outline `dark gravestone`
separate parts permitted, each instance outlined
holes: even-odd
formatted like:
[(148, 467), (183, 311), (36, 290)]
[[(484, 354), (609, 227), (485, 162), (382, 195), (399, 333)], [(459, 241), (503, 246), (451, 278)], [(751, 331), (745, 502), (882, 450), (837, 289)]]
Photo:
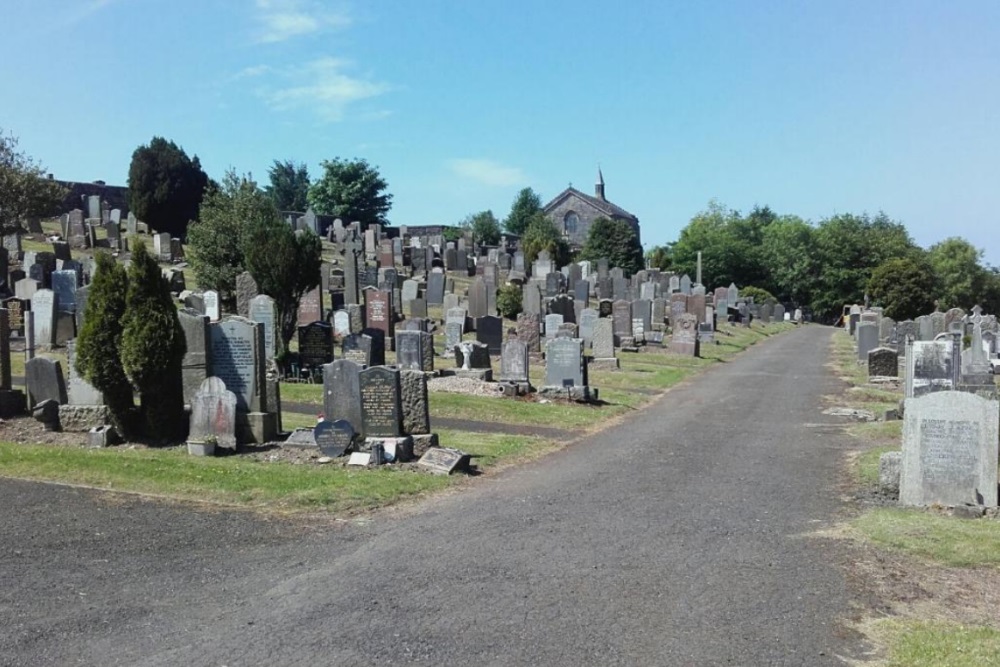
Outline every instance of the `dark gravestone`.
[(350, 448), (353, 443), (355, 432), (352, 426), (348, 421), (342, 419), (333, 421), (324, 420), (316, 424), (313, 431), (314, 440), (322, 453), (327, 456), (335, 458), (341, 456)]
[(619, 345), (622, 338), (624, 338), (632, 336), (632, 328), (631, 305), (628, 301), (619, 299), (614, 302), (612, 306), (612, 310), (613, 332)]
[(518, 314), (516, 328), (518, 340), (522, 341), (527, 347), (529, 354), (540, 355), (540, 328), (539, 315), (532, 313), (527, 313), (523, 312)]
[[(315, 289), (311, 290), (302, 296), (297, 313), (297, 325), (304, 326), (324, 319), (323, 314), (323, 307), (322, 290), (318, 285)], [(249, 301), (247, 306), (249, 309)]]
[(372, 349), (373, 341), (371, 336), (360, 334), (351, 334), (344, 337), (341, 346), (343, 358), (365, 367), (374, 365), (372, 359)]
[(402, 433), (402, 415), (400, 371), (382, 366), (377, 366), (359, 372), (359, 381), (361, 404), (362, 432), (367, 437), (400, 437)]
[(549, 314), (557, 314), (562, 315), (563, 323), (576, 323), (574, 301), (572, 297), (568, 295), (558, 295), (549, 302), (548, 307)]
[(407, 434), (430, 434), (430, 421), (427, 382), (427, 378), (423, 372), (403, 371), (400, 374), (400, 382), (402, 417), (402, 433)]
[(182, 361), (182, 378), (185, 404), (189, 405), (208, 375), (208, 370), (211, 365), (211, 353), (209, 319), (207, 315), (186, 308), (178, 311), (178, 317), (185, 337), (186, 351)]
[(384, 338), (393, 338), (395, 319), (392, 304), (392, 292), (368, 289), (365, 292), (366, 318), (367, 328), (382, 330)]
[(468, 315), (475, 320), (488, 315), (488, 301), (487, 292), (488, 288), (485, 282), (478, 277), (469, 288), (468, 293)]
[(50, 277), (52, 289), (58, 296), (59, 312), (75, 312), (76, 306), (75, 302), (79, 276), (76, 271), (54, 271)]
[(477, 341), (486, 344), (491, 355), (497, 355), (501, 353), (503, 340), (503, 322), (501, 317), (487, 316), (476, 319), (476, 331)]
[[(250, 304), (252, 299), (257, 296), (259, 292), (257, 284), (253, 277), (247, 270), (237, 275), (235, 288), (236, 292), (237, 312), (238, 315), (245, 318), (250, 318)], [(308, 320), (299, 320), (299, 324), (307, 324), (311, 322), (322, 318), (321, 316)], [(308, 295), (304, 295), (302, 301), (305, 302)]]
[(363, 335), (367, 336), (371, 339), (370, 354), (370, 366), (376, 366), (385, 365), (385, 349), (386, 347), (385, 334), (381, 329), (367, 328), (362, 331)]
[(68, 400), (65, 382), (60, 362), (42, 357), (36, 357), (27, 361), (25, 365), (25, 381), (28, 399), (28, 407), (32, 408), (36, 405), (47, 400), (56, 400), (60, 406), (66, 404)]
[(431, 335), (420, 331), (398, 331), (395, 337), (397, 366), (403, 370), (409, 370), (424, 371), (426, 362), (424, 358), (426, 348), (421, 337)]
[(219, 377), (236, 396), (238, 410), (245, 412), (261, 412), (262, 408), (260, 399), (264, 388), (264, 362), (258, 356), (263, 337), (259, 325), (242, 318), (234, 317), (224, 321), (210, 324), (212, 371), (213, 375)]
[(604, 318), (613, 318), (613, 301), (609, 299), (601, 299), (598, 304), (598, 309), (599, 317)]
[(445, 274), (434, 272), (429, 275), (428, 279), (426, 295), (426, 302), (430, 305), (441, 305), (444, 299), (445, 285)]
[(16, 297), (11, 297), (0, 302), (0, 308), (8, 309), (9, 321), (9, 329), (12, 334), (21, 337), (25, 336), (24, 325), (24, 312), (26, 309), (26, 302)]
[(868, 373), (869, 377), (898, 377), (899, 356), (895, 350), (888, 348), (877, 348), (872, 350), (868, 354)]
[(362, 429), (360, 383), (359, 376), (362, 369), (361, 365), (347, 359), (338, 359), (323, 367), (324, 403), (324, 416), (331, 421), (343, 420), (349, 423), (357, 433)]
[(299, 327), (298, 332), (299, 358), (303, 367), (317, 368), (333, 360), (333, 330), (331, 325), (325, 322), (314, 322), (308, 325)]

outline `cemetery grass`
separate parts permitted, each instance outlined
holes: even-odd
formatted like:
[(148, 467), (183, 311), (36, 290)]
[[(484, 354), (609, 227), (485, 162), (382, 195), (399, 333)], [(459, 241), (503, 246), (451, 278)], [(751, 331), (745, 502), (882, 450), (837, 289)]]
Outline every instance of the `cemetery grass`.
[(0, 442), (0, 474), (15, 478), (61, 482), (113, 491), (121, 491), (224, 505), (244, 506), (267, 511), (324, 511), (346, 513), (369, 510), (443, 488), (449, 484), (449, 478), (390, 468), (357, 471), (337, 466), (303, 465), (275, 462), (265, 463), (239, 456), (217, 457), (191, 457), (184, 447), (162, 449), (130, 448), (84, 449), (72, 446), (30, 445)]
[[(845, 525), (843, 534), (854, 541), (859, 551), (851, 572), (866, 596), (877, 596), (878, 617), (872, 615), (858, 623), (858, 628), (882, 650), (879, 667), (952, 667), (1000, 665), (1000, 628), (995, 611), (1000, 595), (1000, 522), (988, 520), (963, 520), (929, 510), (865, 505)], [(877, 497), (879, 457), (885, 452), (899, 450), (902, 437), (902, 421), (858, 423), (845, 428), (858, 442), (858, 450), (851, 459), (852, 482), (863, 499)], [(831, 367), (848, 386), (836, 403), (877, 412), (887, 407), (895, 407), (903, 392), (868, 386), (866, 367), (857, 363), (852, 339), (843, 332), (836, 332), (831, 349)]]

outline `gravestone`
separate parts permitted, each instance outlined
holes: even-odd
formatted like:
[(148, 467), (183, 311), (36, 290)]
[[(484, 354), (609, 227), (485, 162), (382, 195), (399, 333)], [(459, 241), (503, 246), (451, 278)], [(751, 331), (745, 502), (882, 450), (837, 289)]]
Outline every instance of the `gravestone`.
[(185, 404), (189, 405), (200, 388), (203, 381), (207, 378), (211, 364), (211, 352), (209, 320), (208, 316), (186, 308), (178, 311), (178, 318), (186, 341), (186, 351), (182, 361), (182, 379)]
[(258, 324), (243, 318), (233, 317), (224, 321), (210, 324), (210, 334), (212, 369), (212, 374), (222, 380), (228, 390), (235, 394), (237, 409), (243, 412), (262, 412), (261, 395), (263, 390), (265, 366), (258, 353), (262, 345), (263, 334)]
[(405, 370), (400, 372), (400, 396), (402, 416), (402, 433), (407, 435), (430, 434), (430, 421), (427, 382), (427, 376), (422, 372)]
[(502, 318), (488, 315), (476, 319), (476, 333), (477, 341), (486, 344), (491, 355), (501, 354), (503, 339), (503, 323)]
[[(258, 286), (252, 275), (248, 271), (244, 271), (237, 275), (235, 286), (236, 296), (237, 314), (241, 317), (253, 319), (250, 313), (251, 303), (254, 298), (259, 294)], [(309, 322), (301, 322), (306, 325)]]
[(939, 341), (912, 341), (906, 347), (906, 373), (904, 394), (907, 398), (916, 397), (935, 392), (955, 389), (960, 369), (955, 367), (960, 363), (957, 346), (953, 340), (943, 340)]
[(585, 346), (592, 346), (594, 328), (595, 324), (600, 318), (597, 310), (589, 308), (584, 308), (581, 312), (580, 318), (579, 335), (584, 341)]
[[(414, 331), (404, 330), (396, 332), (396, 352), (397, 366), (402, 370), (411, 370), (433, 372), (433, 344), (431, 334), (421, 331)], [(427, 359), (428, 344), (426, 339), (431, 339), (430, 348), (431, 356)]]
[(500, 362), (500, 374), (499, 379), (504, 382), (529, 383), (529, 363), (530, 357), (527, 345), (519, 339), (510, 339), (503, 346)]
[(343, 456), (352, 445), (355, 437), (355, 430), (349, 422), (341, 419), (331, 421), (324, 420), (316, 424), (313, 430), (313, 438), (321, 452), (326, 456), (333, 458)]
[(560, 314), (564, 323), (576, 323), (574, 301), (573, 297), (563, 294), (557, 296), (550, 301), (548, 305), (548, 310), (550, 314)]
[(276, 344), (276, 312), (274, 300), (269, 295), (260, 294), (251, 298), (248, 305), (249, 319), (260, 324), (263, 328), (264, 334), (264, 353), (266, 359), (274, 359), (277, 353)]
[(674, 324), (669, 349), (669, 353), (696, 357), (700, 356), (700, 344), (697, 329), (698, 324), (696, 315), (686, 313), (679, 316)]
[(71, 405), (105, 405), (103, 394), (80, 375), (76, 368), (76, 340), (66, 343), (67, 357), (67, 403)]
[[(371, 336), (359, 333), (357, 334), (351, 334), (343, 338), (341, 346), (342, 354), (343, 358), (365, 367), (376, 365), (374, 351), (374, 341)], [(356, 423), (355, 426), (360, 427)]]
[(905, 399), (902, 472), (899, 501), (905, 505), (924, 505), (939, 504), (953, 506), (968, 504), (989, 507), (997, 507), (997, 467), (1000, 412), (1000, 403), (965, 392), (951, 391), (930, 394), (922, 397)]
[(400, 371), (382, 366), (376, 366), (359, 372), (359, 381), (361, 404), (362, 432), (366, 437), (380, 436), (387, 437), (401, 437), (402, 431), (401, 380)]
[(867, 360), (869, 352), (877, 347), (879, 343), (879, 336), (877, 324), (862, 322), (857, 327), (857, 357), (859, 361), (863, 361)]
[(308, 325), (298, 327), (298, 338), (299, 358), (302, 366), (316, 369), (333, 361), (333, 333), (332, 326), (325, 322), (314, 322)]
[(227, 389), (226, 385), (220, 378), (212, 376), (205, 379), (193, 397), (191, 403), (191, 412), (188, 442), (203, 443), (210, 438), (214, 439), (217, 447), (234, 451), (237, 447), (236, 430), (236, 413), (237, 399), (235, 394)]
[(299, 327), (307, 326), (312, 323), (324, 320), (323, 305), (323, 293), (321, 287), (317, 287), (302, 295), (297, 312), (296, 322)]
[(573, 387), (585, 387), (587, 383), (586, 365), (583, 355), (583, 343), (581, 339), (565, 338), (553, 338), (546, 343), (545, 354), (545, 386), (566, 388)]
[(333, 324), (334, 335), (341, 339), (345, 336), (350, 335), (352, 332), (350, 324), (350, 317), (346, 310), (338, 310), (334, 312), (332, 320)]
[(205, 313), (209, 318), (210, 322), (218, 322), (221, 316), (220, 303), (218, 292), (211, 290), (206, 290), (203, 294), (203, 298)]
[(343, 420), (349, 423), (356, 432), (361, 432), (363, 426), (361, 412), (360, 373), (363, 367), (350, 359), (339, 359), (323, 366), (324, 405), (324, 416), (331, 421)]
[(392, 297), (391, 292), (371, 289), (365, 289), (366, 318), (367, 328), (381, 330), (385, 338), (392, 338), (395, 333), (395, 319), (392, 306)]
[(50, 348), (56, 344), (56, 330), (58, 307), (58, 296), (52, 290), (40, 289), (31, 298), (31, 310), (34, 315), (34, 336), (35, 344), (44, 348)]
[(440, 305), (444, 302), (445, 288), (445, 274), (437, 272), (432, 272), (428, 277), (427, 285), (426, 300), (427, 304), (432, 305)]
[(488, 304), (487, 285), (481, 278), (477, 278), (470, 286), (468, 292), (468, 316), (474, 320), (488, 315)]
[(47, 400), (56, 400), (60, 406), (67, 404), (68, 400), (61, 362), (43, 357), (35, 357), (25, 362), (25, 383), (29, 409)]
[(564, 322), (563, 315), (555, 313), (544, 316), (544, 331), (546, 339), (554, 338), (559, 328)]
[(538, 314), (522, 312), (518, 314), (517, 319), (516, 330), (518, 339), (525, 344), (530, 354), (536, 355), (540, 354), (540, 324)]
[(24, 315), (26, 302), (16, 297), (11, 297), (0, 302), (0, 308), (8, 310), (8, 333), (20, 337), (25, 336), (25, 328)]
[(595, 360), (606, 360), (615, 359), (614, 350), (614, 342), (613, 323), (610, 319), (604, 318), (594, 321), (592, 336), (592, 353)]
[(620, 345), (623, 338), (632, 337), (632, 331), (631, 304), (627, 301), (619, 299), (612, 304), (612, 312), (613, 332), (616, 340), (616, 344)]
[(898, 355), (896, 351), (890, 348), (876, 348), (868, 352), (868, 373), (869, 377), (898, 377)]

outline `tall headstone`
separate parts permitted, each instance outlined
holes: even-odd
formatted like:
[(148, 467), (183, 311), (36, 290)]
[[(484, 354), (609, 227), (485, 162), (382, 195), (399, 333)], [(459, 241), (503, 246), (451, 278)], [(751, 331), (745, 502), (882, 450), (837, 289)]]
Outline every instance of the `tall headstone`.
[(219, 322), (221, 315), (221, 309), (219, 296), (218, 292), (211, 290), (206, 290), (203, 294), (203, 300), (206, 314), (211, 322)]
[(58, 296), (52, 290), (40, 289), (31, 298), (31, 310), (34, 315), (34, 339), (37, 346), (48, 348), (56, 345), (56, 321), (58, 310)]
[(363, 367), (350, 359), (339, 359), (323, 366), (324, 403), (324, 415), (326, 419), (332, 421), (340, 419), (349, 422), (356, 432), (362, 432), (360, 376)]
[(203, 381), (209, 376), (211, 364), (211, 345), (210, 340), (209, 317), (190, 309), (184, 308), (177, 313), (185, 337), (186, 351), (182, 361), (182, 379), (185, 404), (189, 405), (200, 388)]
[(248, 271), (244, 271), (237, 275), (235, 284), (236, 296), (237, 314), (241, 317), (253, 319), (250, 313), (251, 302), (259, 293), (258, 286), (252, 275)]
[(669, 353), (695, 357), (700, 356), (700, 346), (697, 329), (698, 326), (697, 317), (692, 314), (686, 313), (679, 316), (674, 324), (669, 349)]
[(583, 343), (581, 339), (565, 338), (555, 338), (549, 340), (546, 345), (545, 366), (545, 385), (551, 387), (579, 387), (587, 385), (587, 379), (586, 364), (583, 355)]
[(260, 324), (263, 328), (264, 334), (264, 354), (267, 359), (274, 359), (277, 353), (276, 342), (276, 328), (277, 320), (274, 300), (269, 295), (260, 294), (251, 298), (247, 307), (249, 315), (249, 319)]
[(324, 365), (333, 361), (333, 333), (332, 326), (325, 322), (315, 322), (298, 328), (298, 338), (299, 356), (302, 366), (314, 369), (318, 369)]
[(515, 338), (509, 340), (503, 345), (500, 362), (500, 373), (499, 380), (504, 382), (529, 383), (529, 369), (530, 357), (527, 345), (521, 340)]
[(491, 355), (500, 354), (502, 350), (503, 334), (503, 323), (502, 318), (487, 315), (476, 320), (476, 329), (477, 341), (486, 344)]
[(359, 381), (361, 405), (362, 433), (367, 437), (398, 437), (402, 435), (401, 371), (383, 366), (376, 366), (359, 372)]
[(222, 380), (227, 388), (236, 395), (238, 410), (245, 412), (261, 412), (263, 387), (265, 379), (265, 366), (259, 353), (263, 343), (263, 333), (257, 324), (244, 318), (233, 317), (210, 325), (212, 374)]

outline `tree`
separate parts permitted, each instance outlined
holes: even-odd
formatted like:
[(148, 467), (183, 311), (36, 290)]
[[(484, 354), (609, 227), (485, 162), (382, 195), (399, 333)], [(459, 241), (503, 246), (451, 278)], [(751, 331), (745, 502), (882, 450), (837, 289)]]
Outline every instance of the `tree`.
[(305, 212), (308, 207), (308, 194), (310, 186), (310, 180), (307, 167), (302, 163), (297, 164), (290, 160), (281, 161), (275, 160), (268, 172), (270, 183), (265, 189), (266, 195), (270, 197), (279, 211), (288, 211)]
[(530, 221), (521, 238), (521, 244), (526, 264), (532, 263), (537, 257), (540, 252), (544, 250), (549, 252), (550, 257), (556, 266), (563, 266), (571, 262), (571, 252), (568, 244), (554, 224), (539, 211)]
[(243, 239), (248, 228), (258, 223), (280, 220), (280, 215), (273, 202), (248, 175), (238, 177), (233, 170), (228, 170), (218, 188), (211, 188), (201, 205), (199, 219), (190, 226), (188, 231), (189, 257), (200, 288), (217, 290), (222, 297), (228, 299), (235, 289), (236, 277), (245, 270), (244, 247)]
[(197, 219), (199, 206), (210, 180), (202, 168), (198, 157), (189, 158), (185, 152), (173, 142), (160, 137), (153, 137), (149, 145), (139, 146), (133, 153), (129, 171), (127, 196), (130, 209), (138, 218), (146, 222), (156, 231), (184, 239), (189, 221)]
[(482, 245), (488, 245), (490, 246), (499, 244), (501, 233), (500, 226), (498, 221), (491, 210), (486, 210), (475, 214), (471, 214), (465, 218), (461, 224), (462, 228), (470, 230), (475, 241)]
[(498, 313), (503, 317), (512, 320), (516, 319), (522, 308), (522, 289), (518, 285), (512, 284), (507, 284), (500, 287), (497, 293), (496, 304)]
[(760, 253), (761, 261), (770, 278), (768, 282), (771, 289), (782, 301), (789, 301), (804, 305), (809, 303), (818, 271), (818, 264), (815, 254), (813, 234), (814, 228), (797, 216), (783, 216), (771, 222), (761, 233)]
[(511, 234), (521, 235), (525, 234), (529, 225), (542, 211), (542, 205), (540, 196), (528, 187), (521, 190), (516, 197), (512, 205), (511, 210), (504, 222), (504, 229)]
[(841, 315), (843, 304), (863, 302), (867, 285), (873, 270), (891, 259), (917, 256), (921, 251), (913, 242), (903, 225), (889, 219), (883, 212), (873, 218), (863, 215), (842, 214), (821, 221), (813, 235), (817, 265), (821, 268), (815, 280), (812, 298), (812, 310), (820, 317), (832, 320)]
[(755, 304), (764, 304), (769, 303), (774, 304), (778, 302), (774, 295), (765, 289), (753, 286), (745, 286), (738, 291), (741, 298), (753, 298)]
[(140, 393), (144, 431), (147, 437), (161, 441), (169, 441), (180, 435), (184, 428), (183, 395), (181, 366), (187, 343), (169, 289), (157, 262), (142, 243), (135, 243), (128, 273), (125, 314), (122, 319), (121, 362), (126, 375)]
[(898, 320), (912, 319), (932, 311), (934, 307), (934, 293), (935, 281), (933, 271), (927, 261), (913, 257), (890, 259), (874, 270), (867, 287), (872, 304), (883, 307), (885, 316)]
[(682, 230), (678, 240), (673, 247), (673, 265), (675, 271), (694, 277), (696, 273), (698, 252), (702, 252), (702, 281), (705, 285), (752, 284), (766, 285), (767, 281), (760, 266), (759, 254), (753, 244), (738, 233), (742, 219), (738, 211), (728, 209), (722, 204), (714, 200), (709, 202), (707, 209), (695, 215)]
[(283, 359), (288, 349), (288, 345), (296, 330), (297, 312), (303, 295), (319, 285), (322, 257), (322, 243), (319, 237), (310, 230), (294, 231), (275, 214), (271, 219), (263, 218), (248, 228), (244, 238), (245, 267), (253, 276), (261, 292), (274, 298), (277, 316), (276, 327), (278, 344), (277, 359)]
[(122, 365), (121, 350), (128, 282), (126, 269), (108, 253), (100, 252), (95, 255), (96, 269), (90, 285), (86, 311), (77, 342), (75, 363), (77, 372), (103, 394), (112, 423), (120, 434), (127, 438), (133, 433), (131, 412), (134, 408), (133, 389)]
[(943, 310), (955, 307), (970, 309), (980, 302), (984, 288), (987, 282), (987, 271), (980, 263), (983, 253), (963, 238), (951, 237), (931, 246), (927, 252), (929, 263), (937, 279), (933, 292), (939, 301), (939, 307)]
[(672, 256), (673, 254), (673, 243), (666, 243), (668, 244), (654, 246), (646, 254), (646, 260), (649, 267), (666, 272), (672, 270), (673, 264)]
[(628, 223), (622, 220), (612, 220), (604, 217), (594, 220), (589, 229), (587, 239), (580, 254), (581, 259), (596, 261), (603, 257), (608, 258), (610, 266), (622, 268), (627, 274), (634, 274), (644, 268), (644, 263), (642, 249), (634, 230)]
[(335, 216), (342, 219), (345, 223), (360, 221), (363, 229), (374, 224), (388, 224), (386, 215), (391, 208), (392, 195), (386, 192), (388, 185), (377, 169), (362, 159), (345, 160), (338, 157), (321, 163), (324, 172), (321, 178), (311, 185), (308, 192), (308, 201), (316, 213)]
[(18, 139), (12, 135), (6, 135), (0, 127), (0, 234), (9, 235), (26, 231), (22, 224), (27, 218), (48, 215), (58, 208), (66, 194), (65, 188), (47, 178), (43, 167), (18, 149)]

